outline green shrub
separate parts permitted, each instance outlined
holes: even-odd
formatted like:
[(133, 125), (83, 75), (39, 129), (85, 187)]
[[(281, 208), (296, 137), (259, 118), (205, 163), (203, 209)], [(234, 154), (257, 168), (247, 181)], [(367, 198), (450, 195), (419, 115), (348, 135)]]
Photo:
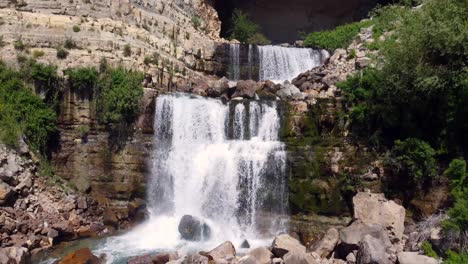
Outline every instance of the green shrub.
[(68, 51), (63, 48), (58, 48), (57, 51), (57, 58), (60, 59), (64, 59), (68, 57), (69, 53)]
[(98, 73), (96, 69), (91, 67), (83, 67), (74, 69), (68, 70), (67, 69), (66, 74), (68, 75), (71, 88), (78, 92), (83, 92), (87, 91), (92, 96), (97, 86), (98, 80)]
[(373, 23), (369, 20), (365, 21), (357, 22), (339, 26), (332, 30), (323, 31), (319, 32), (315, 32), (308, 34), (304, 41), (304, 45), (309, 47), (313, 47), (326, 49), (330, 51), (340, 48), (346, 48), (350, 44), (360, 31), (361, 28), (368, 27)]
[(448, 176), (451, 182), (451, 193), (455, 201), (453, 207), (447, 211), (449, 218), (443, 222), (443, 227), (447, 230), (451, 230), (458, 231), (462, 237), (468, 229), (468, 175), (466, 161), (461, 159), (454, 159), (449, 165), (448, 169), (443, 173)]
[(44, 51), (40, 50), (34, 50), (32, 53), (32, 57), (34, 58), (38, 58), (44, 56), (45, 52), (44, 54)]
[(45, 153), (47, 146), (56, 130), (56, 113), (49, 107), (37, 96), (32, 93), (25, 85), (21, 78), (21, 74), (8, 68), (4, 65), (0, 63), (0, 140), (8, 145), (12, 147), (16, 147), (20, 136), (24, 135), (26, 141), (32, 149)]
[(123, 55), (126, 57), (132, 56), (131, 55), (131, 46), (128, 44), (127, 43), (124, 47)]
[(199, 16), (193, 16), (191, 19), (192, 24), (195, 29), (198, 30), (201, 25), (201, 20)]
[(442, 262), (445, 264), (459, 264), (468, 263), (468, 253), (466, 252), (457, 253), (452, 251), (448, 251), (447, 254), (447, 258)]
[(260, 45), (267, 45), (271, 44), (271, 41), (265, 37), (262, 33), (257, 32), (248, 38), (247, 43), (251, 44)]
[(240, 9), (236, 9), (233, 14), (233, 27), (231, 31), (230, 39), (235, 39), (243, 43), (254, 44), (269, 44), (270, 42), (261, 32), (260, 26), (251, 21), (247, 14)]
[(64, 43), (64, 48), (69, 49), (77, 48), (76, 47), (76, 43), (71, 39), (67, 38)]
[(431, 178), (437, 175), (437, 164), (435, 158), (435, 150), (427, 143), (421, 140), (413, 138), (409, 138), (403, 141), (397, 140), (391, 152), (391, 156), (393, 159), (392, 165), (395, 172), (399, 174), (403, 173), (404, 175), (408, 175), (413, 183), (419, 183), (426, 179)]
[(439, 257), (437, 253), (436, 253), (432, 247), (432, 246), (429, 242), (425, 241), (422, 244), (421, 248), (424, 252), (424, 254), (430, 257), (437, 259), (439, 259)]
[(129, 124), (133, 122), (138, 115), (139, 111), (139, 103), (143, 93), (143, 91), (141, 83), (144, 77), (142, 73), (138, 72), (129, 71), (123, 68), (117, 68), (115, 69), (108, 69), (102, 73), (99, 80), (98, 89), (97, 105), (99, 116), (98, 114), (99, 121), (105, 124)]
[(74, 25), (73, 28), (72, 28), (75, 33), (80, 32), (81, 29), (80, 26), (76, 25)]
[(25, 48), (25, 44), (20, 40), (16, 41), (15, 41), (13, 45), (16, 50), (24, 50)]

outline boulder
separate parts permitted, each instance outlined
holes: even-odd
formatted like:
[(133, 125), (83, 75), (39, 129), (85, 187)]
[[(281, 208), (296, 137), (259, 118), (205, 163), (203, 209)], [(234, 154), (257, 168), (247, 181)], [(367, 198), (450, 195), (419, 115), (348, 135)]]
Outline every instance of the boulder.
[(318, 263), (316, 261), (311, 255), (304, 252), (298, 251), (291, 251), (286, 254), (283, 257), (284, 264), (314, 264)]
[(5, 248), (0, 248), (0, 263), (5, 263), (20, 264), (24, 264), (29, 263), (29, 259), (30, 257), (27, 249), (22, 247), (7, 247)]
[(264, 247), (260, 247), (252, 250), (247, 254), (254, 259), (255, 259), (256, 263), (261, 264), (270, 264), (273, 257), (273, 253), (271, 251)]
[(164, 264), (170, 261), (179, 259), (178, 258), (178, 254), (175, 252), (171, 252), (167, 253), (160, 253), (152, 257), (152, 260), (154, 264)]
[(257, 89), (257, 85), (255, 81), (251, 80), (242, 80), (237, 82), (237, 86), (236, 90), (232, 96), (233, 97), (241, 97), (250, 99), (254, 99), (255, 97), (255, 93)]
[(229, 89), (229, 80), (226, 78), (224, 77), (212, 83), (210, 86), (206, 91), (208, 96), (213, 97), (219, 97)]
[(185, 257), (183, 261), (180, 263), (185, 264), (208, 264), (209, 262), (209, 261), (208, 257), (200, 255), (201, 254), (193, 254)]
[(104, 212), (103, 219), (103, 223), (106, 225), (114, 227), (117, 227), (119, 223), (119, 221), (116, 215), (111, 209), (107, 208), (106, 208)]
[(321, 257), (324, 258), (328, 256), (332, 252), (336, 245), (339, 239), (339, 232), (334, 228), (330, 228), (321, 240), (316, 243), (312, 248), (312, 251), (316, 253)]
[(250, 244), (249, 244), (248, 240), (245, 239), (240, 246), (240, 248), (250, 248)]
[(405, 209), (401, 206), (392, 201), (385, 200), (384, 194), (380, 194), (361, 192), (353, 196), (354, 213), (354, 217), (361, 220), (366, 225), (378, 224), (388, 230), (390, 237), (401, 241), (403, 235), (404, 229)]
[(99, 264), (100, 262), (99, 258), (97, 256), (93, 255), (89, 248), (83, 248), (69, 254), (57, 263), (60, 264)]
[(286, 88), (282, 88), (275, 94), (278, 96), (283, 100), (285, 100), (289, 99), (292, 95), (290, 90)]
[(398, 262), (401, 264), (437, 264), (440, 262), (434, 258), (422, 255), (421, 255), (417, 252), (401, 252), (397, 254)]
[(343, 244), (355, 246), (357, 248), (359, 244), (363, 239), (367, 235), (369, 235), (380, 240), (387, 246), (391, 246), (391, 243), (387, 235), (381, 226), (376, 224), (371, 225), (367, 225), (359, 220), (352, 223), (351, 225), (340, 230), (339, 235), (340, 239)]
[(0, 205), (4, 205), (7, 201), (14, 193), (14, 192), (13, 188), (9, 186), (9, 185), (4, 182), (0, 180)]
[(281, 234), (275, 238), (272, 244), (272, 250), (273, 254), (277, 257), (282, 257), (286, 254), (291, 251), (306, 252), (306, 249), (298, 240), (287, 234)]
[(259, 264), (256, 259), (253, 256), (247, 255), (239, 259), (236, 263), (239, 264)]
[(211, 234), (211, 230), (208, 225), (201, 220), (193, 216), (189, 215), (184, 215), (179, 223), (178, 230), (184, 240), (196, 241), (205, 240), (209, 238)]
[(153, 264), (153, 260), (151, 256), (147, 255), (143, 255), (145, 256), (138, 256), (130, 258), (127, 262), (127, 264)]
[(356, 262), (358, 264), (391, 264), (388, 257), (386, 253), (386, 245), (380, 240), (370, 235), (366, 235), (360, 243), (359, 248), (357, 255)]
[(236, 255), (236, 251), (234, 246), (231, 242), (227, 241), (213, 249), (204, 255), (207, 256), (210, 260), (223, 259), (227, 259), (232, 258)]

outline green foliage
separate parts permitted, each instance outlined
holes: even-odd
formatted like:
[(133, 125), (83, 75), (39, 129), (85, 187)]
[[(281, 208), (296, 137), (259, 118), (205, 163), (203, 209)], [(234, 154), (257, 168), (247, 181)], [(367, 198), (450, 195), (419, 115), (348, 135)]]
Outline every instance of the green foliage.
[(457, 264), (468, 263), (468, 253), (466, 252), (457, 253), (452, 251), (448, 251), (447, 254), (447, 258), (442, 262), (445, 264)]
[(124, 47), (124, 51), (123, 54), (126, 58), (127, 57), (131, 56), (131, 46), (128, 44), (127, 43)]
[(94, 93), (97, 86), (98, 78), (98, 73), (96, 69), (91, 67), (83, 67), (79, 68), (73, 69), (66, 71), (66, 73), (69, 77), (70, 86), (77, 92), (83, 92), (87, 91), (91, 95)]
[(24, 50), (25, 48), (25, 44), (20, 40), (16, 41), (15, 41), (13, 45), (16, 50)]
[(46, 151), (47, 145), (56, 131), (56, 113), (49, 107), (37, 96), (33, 94), (31, 90), (27, 88), (23, 81), (19, 72), (9, 69), (4, 65), (0, 63), (0, 140), (11, 147), (16, 147), (20, 136), (24, 136), (30, 147), (43, 153)]
[(44, 51), (40, 50), (34, 50), (32, 53), (32, 57), (34, 58), (38, 58), (44, 56), (45, 52), (44, 54)]
[(349, 45), (359, 32), (361, 28), (368, 27), (373, 23), (369, 20), (365, 21), (357, 22), (339, 26), (332, 30), (323, 31), (319, 32), (315, 32), (308, 34), (304, 41), (304, 45), (309, 47), (313, 47), (326, 49), (330, 51), (340, 48), (345, 48)]
[(191, 20), (193, 26), (197, 31), (201, 25), (201, 21), (200, 17), (195, 15), (195, 16), (192, 17)]
[(81, 29), (80, 26), (76, 25), (74, 25), (73, 28), (72, 28), (75, 33), (80, 32)]
[(395, 173), (400, 174), (408, 175), (413, 183), (419, 184), (426, 179), (431, 178), (437, 175), (437, 164), (435, 158), (435, 150), (427, 143), (421, 140), (413, 138), (409, 138), (403, 141), (397, 140), (391, 152), (391, 159), (390, 163)]
[(261, 32), (260, 26), (251, 21), (247, 14), (240, 9), (236, 9), (233, 14), (233, 27), (231, 31), (230, 39), (235, 39), (243, 43), (264, 45), (266, 44), (270, 44), (270, 42)]
[(468, 230), (468, 181), (467, 177), (468, 173), (467, 170), (466, 161), (459, 159), (453, 159), (445, 173), (447, 175), (451, 181), (451, 192), (453, 196), (455, 201), (453, 207), (448, 210), (447, 212), (450, 218), (444, 221), (442, 226), (447, 230), (453, 230), (458, 231), (461, 233)]
[[(468, 131), (468, 75), (466, 46), (468, 34), (464, 1), (454, 0), (428, 0), (420, 8), (411, 10), (404, 8), (397, 9), (391, 8), (383, 9), (380, 15), (384, 17), (387, 11), (392, 13), (386, 17), (394, 17), (395, 23), (389, 23), (394, 30), (392, 36), (383, 43), (379, 44), (380, 52), (384, 59), (376, 62), (379, 66), (378, 70), (374, 69), (368, 70), (351, 78), (339, 85), (345, 91), (345, 95), (351, 108), (351, 129), (359, 135), (390, 145), (396, 140), (411, 137), (423, 139), (439, 149), (444, 149), (455, 156), (468, 149), (466, 138)], [(392, 19), (381, 19), (385, 21)]]
[(67, 38), (64, 43), (64, 48), (67, 49), (71, 49), (76, 48), (76, 43), (71, 39)]
[(60, 59), (64, 59), (68, 57), (69, 53), (68, 51), (61, 47), (57, 49), (57, 58)]
[(112, 69), (108, 68), (105, 72), (101, 73), (98, 84), (98, 92), (96, 102), (99, 121), (106, 124), (128, 124), (133, 122), (139, 113), (139, 102), (143, 94), (143, 90), (141, 85), (144, 75), (140, 72), (135, 72), (120, 68)]
[(425, 241), (424, 241), (421, 246), (421, 247), (424, 252), (424, 254), (430, 257), (437, 259), (439, 259), (439, 257), (437, 253), (436, 253), (432, 247), (432, 246), (429, 242)]

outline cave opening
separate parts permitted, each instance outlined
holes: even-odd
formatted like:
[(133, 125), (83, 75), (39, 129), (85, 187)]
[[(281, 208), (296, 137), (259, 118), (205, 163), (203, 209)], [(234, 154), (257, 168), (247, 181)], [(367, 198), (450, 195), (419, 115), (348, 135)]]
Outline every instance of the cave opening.
[(359, 21), (367, 16), (368, 12), (378, 5), (382, 5), (394, 2), (394, 0), (329, 0), (325, 1), (321, 0), (215, 0), (211, 2), (217, 11), (221, 22), (221, 37), (228, 38), (232, 27), (232, 15), (235, 9), (240, 9), (247, 13), (254, 22), (260, 25), (264, 34), (274, 43), (292, 43), (299, 38), (301, 32), (309, 33), (333, 28), (340, 25), (355, 21)]

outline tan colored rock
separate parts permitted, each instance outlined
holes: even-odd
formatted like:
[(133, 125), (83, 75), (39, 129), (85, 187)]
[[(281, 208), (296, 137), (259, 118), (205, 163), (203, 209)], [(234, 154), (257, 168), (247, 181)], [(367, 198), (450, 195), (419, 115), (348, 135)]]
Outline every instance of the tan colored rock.
[(273, 254), (277, 257), (282, 257), (286, 254), (291, 251), (296, 251), (305, 253), (306, 249), (298, 240), (287, 234), (283, 234), (278, 236), (274, 239), (272, 246), (272, 250)]
[(427, 256), (421, 255), (417, 252), (401, 252), (397, 254), (399, 264), (438, 264), (439, 262), (435, 259)]
[(208, 252), (206, 255), (210, 260), (223, 259), (233, 258), (236, 254), (236, 251), (234, 246), (231, 242), (227, 241), (222, 244)]
[(360, 220), (367, 225), (378, 224), (385, 228), (388, 231), (391, 238), (395, 238), (401, 241), (404, 230), (405, 209), (401, 206), (392, 201), (388, 201), (383, 194), (368, 193), (360, 192), (353, 197), (354, 213), (354, 217)]
[(99, 264), (100, 262), (98, 257), (92, 254), (92, 253), (89, 248), (83, 248), (69, 254), (57, 263), (60, 264)]
[(317, 264), (316, 260), (309, 254), (299, 251), (291, 251), (284, 255), (283, 258), (284, 264)]
[(271, 251), (264, 247), (261, 247), (259, 248), (254, 249), (248, 253), (248, 255), (254, 258), (258, 264), (270, 264), (273, 257), (273, 253)]
[(13, 188), (11, 187), (7, 184), (0, 180), (0, 205), (6, 204), (5, 203), (14, 193)]
[(330, 228), (321, 240), (316, 243), (313, 247), (312, 251), (316, 253), (321, 257), (324, 258), (328, 256), (334, 249), (339, 239), (339, 232), (334, 228)]

